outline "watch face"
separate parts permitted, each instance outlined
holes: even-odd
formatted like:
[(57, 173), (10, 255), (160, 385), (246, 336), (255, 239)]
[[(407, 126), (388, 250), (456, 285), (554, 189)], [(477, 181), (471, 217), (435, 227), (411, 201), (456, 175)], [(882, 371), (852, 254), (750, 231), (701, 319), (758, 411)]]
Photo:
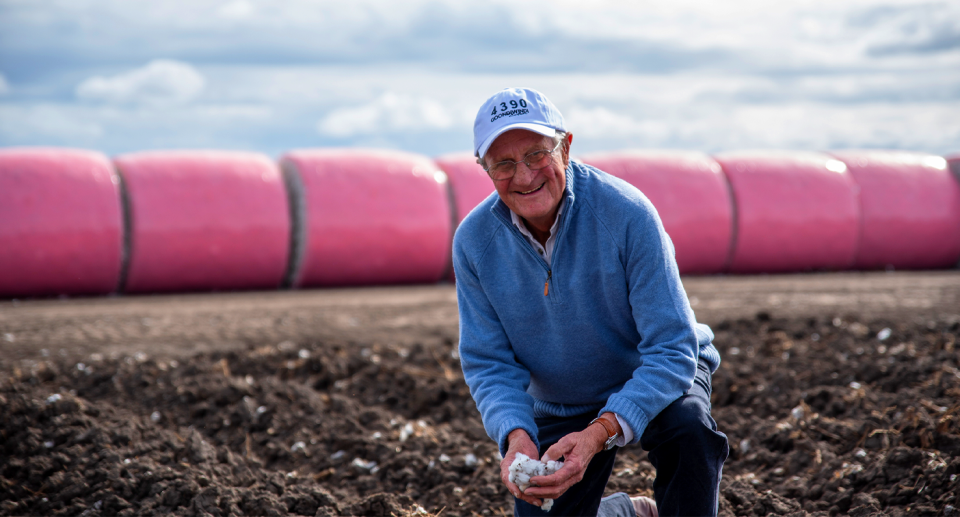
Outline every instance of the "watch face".
[(609, 450), (610, 449), (614, 446), (619, 435), (620, 434), (614, 434), (613, 436), (609, 437), (605, 443), (605, 450)]

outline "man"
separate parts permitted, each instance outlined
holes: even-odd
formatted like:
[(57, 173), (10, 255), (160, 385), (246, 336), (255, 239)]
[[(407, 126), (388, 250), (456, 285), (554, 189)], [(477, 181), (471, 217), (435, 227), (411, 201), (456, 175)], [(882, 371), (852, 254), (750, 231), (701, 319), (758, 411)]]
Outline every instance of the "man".
[[(545, 515), (539, 507), (545, 498), (555, 499), (550, 515), (628, 515), (622, 509), (642, 515), (657, 515), (651, 501), (619, 494), (601, 500), (619, 446), (639, 442), (658, 471), (653, 490), (661, 514), (692, 515), (716, 514), (721, 467), (728, 453), (727, 441), (710, 416), (710, 377), (721, 361), (710, 328), (696, 322), (680, 281), (671, 243), (652, 205), (637, 189), (590, 166), (569, 161), (572, 138), (557, 107), (536, 90), (512, 88), (496, 93), (481, 106), (474, 125), (474, 150), (479, 162), (492, 178), (496, 191), (467, 216), (455, 234), (453, 254), (460, 315), (460, 356), (464, 374), (489, 436), (497, 442), (502, 453), (501, 478), (516, 499), (516, 515)], [(563, 459), (564, 467), (553, 475), (534, 477), (524, 493), (508, 479), (508, 468), (518, 452), (535, 459)]]

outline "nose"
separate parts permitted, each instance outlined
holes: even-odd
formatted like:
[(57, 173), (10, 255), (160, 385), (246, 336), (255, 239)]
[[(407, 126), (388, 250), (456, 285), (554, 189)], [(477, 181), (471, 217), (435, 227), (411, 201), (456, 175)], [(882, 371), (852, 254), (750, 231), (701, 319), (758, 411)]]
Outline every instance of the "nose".
[(534, 177), (537, 171), (538, 170), (531, 169), (525, 162), (521, 161), (516, 164), (516, 171), (513, 179), (518, 182), (522, 184), (531, 181)]

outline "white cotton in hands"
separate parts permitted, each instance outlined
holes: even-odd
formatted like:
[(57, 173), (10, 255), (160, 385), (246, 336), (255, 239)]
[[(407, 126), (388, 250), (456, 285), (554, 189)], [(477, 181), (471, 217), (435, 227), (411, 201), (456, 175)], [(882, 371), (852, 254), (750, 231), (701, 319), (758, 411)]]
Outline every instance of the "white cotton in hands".
[[(517, 485), (522, 492), (526, 490), (530, 486), (529, 482), (532, 477), (549, 475), (554, 473), (562, 468), (564, 462), (558, 461), (541, 461), (532, 459), (521, 453), (517, 453), (514, 460), (509, 467), (509, 481)], [(553, 504), (553, 499), (544, 499), (541, 508), (544, 511), (550, 511)]]

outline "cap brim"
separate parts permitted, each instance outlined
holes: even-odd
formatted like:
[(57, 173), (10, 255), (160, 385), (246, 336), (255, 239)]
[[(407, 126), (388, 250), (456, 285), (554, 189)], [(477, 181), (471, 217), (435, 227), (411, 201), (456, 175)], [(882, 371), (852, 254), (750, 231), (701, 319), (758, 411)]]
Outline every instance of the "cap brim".
[(483, 141), (480, 147), (476, 152), (477, 158), (482, 158), (493, 143), (501, 134), (514, 129), (525, 129), (551, 138), (556, 136), (557, 132), (555, 129), (541, 124), (525, 122), (518, 122), (500, 128)]

